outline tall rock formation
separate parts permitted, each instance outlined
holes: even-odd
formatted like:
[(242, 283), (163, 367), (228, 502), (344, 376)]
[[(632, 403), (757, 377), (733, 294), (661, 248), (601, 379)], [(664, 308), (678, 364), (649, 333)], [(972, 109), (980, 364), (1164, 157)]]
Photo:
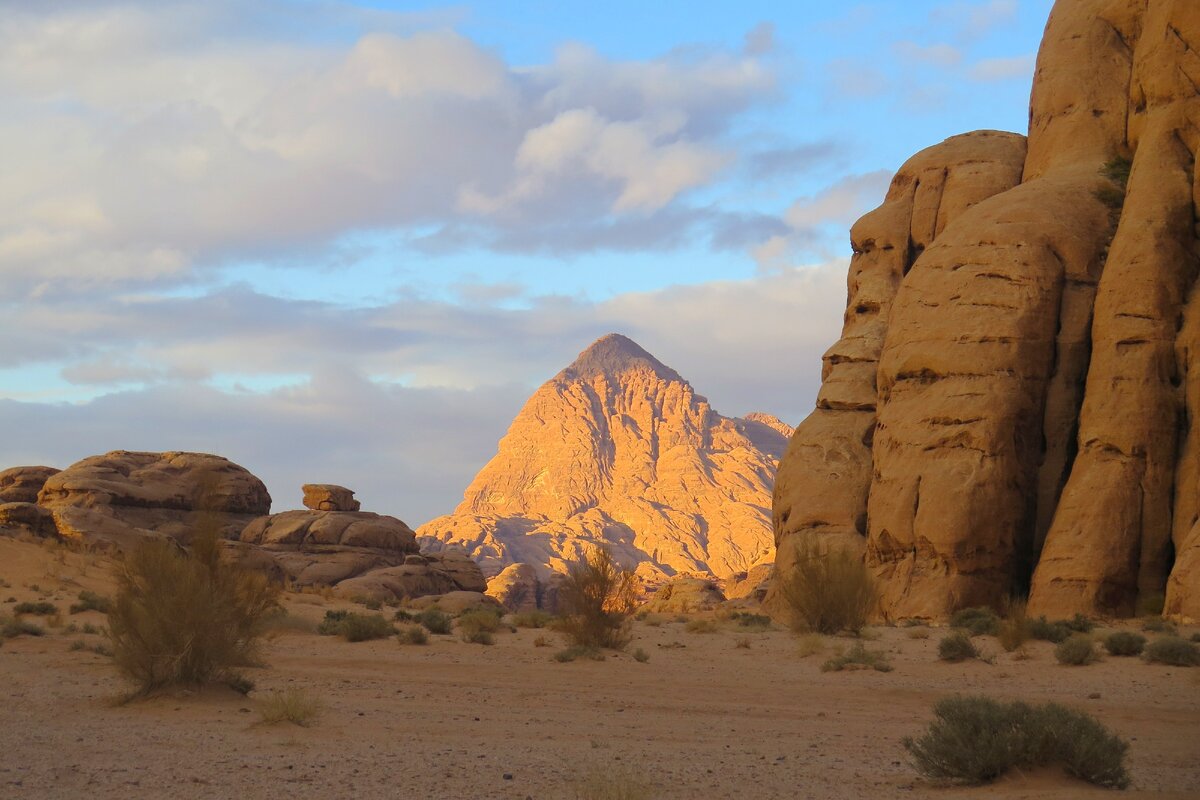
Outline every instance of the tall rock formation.
[(612, 334), (598, 340), (529, 399), (500, 443), (498, 452), (471, 483), (455, 512), (422, 525), (417, 533), (424, 548), (463, 547), (491, 577), (513, 563), (530, 563), (541, 578), (565, 570), (598, 543), (610, 548), (618, 559), (651, 581), (686, 572), (728, 577), (771, 558), (770, 487), (790, 429), (766, 414), (738, 420), (721, 416), (682, 377), (624, 336)]
[(1192, 298), (1200, 265), (1197, 218), (1200, 178), (1195, 157), (1200, 138), (1200, 4), (1186, 0), (1058, 0), (1048, 23), (1033, 85), (1029, 137), (981, 131), (950, 139), (913, 157), (898, 173), (883, 205), (855, 224), (846, 321), (842, 339), (827, 353), (818, 409), (797, 428), (781, 466), (773, 500), (778, 574), (785, 576), (798, 547), (860, 549), (880, 584), (879, 613), (886, 618), (942, 616), (962, 606), (997, 604), (1010, 593), (1028, 591), (1036, 614), (1125, 614), (1167, 590), (1167, 612), (1200, 618), (1199, 436), (1188, 422), (1200, 408), (1200, 311)]

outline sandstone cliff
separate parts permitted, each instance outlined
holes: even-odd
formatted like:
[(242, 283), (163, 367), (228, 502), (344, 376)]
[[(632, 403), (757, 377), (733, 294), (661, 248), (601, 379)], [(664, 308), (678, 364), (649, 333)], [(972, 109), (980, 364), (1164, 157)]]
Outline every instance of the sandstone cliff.
[(1200, 261), (1197, 220), (1200, 179), (1195, 158), (1200, 139), (1200, 4), (1188, 0), (1058, 0), (1047, 26), (1032, 90), (1029, 137), (983, 131), (952, 138), (919, 154), (899, 169), (883, 205), (856, 223), (843, 337), (827, 352), (818, 407), (796, 430), (780, 468), (773, 504), (778, 574), (786, 574), (797, 547), (860, 549), (880, 583), (882, 617), (932, 617), (1028, 591), (1035, 614), (1128, 614), (1166, 594), (1166, 612), (1200, 618), (1200, 436), (1189, 422), (1200, 409), (1200, 301), (1193, 300)]
[(513, 563), (530, 563), (541, 578), (565, 570), (597, 543), (609, 547), (618, 559), (652, 582), (683, 572), (725, 576), (741, 572), (771, 557), (770, 489), (789, 428), (766, 414), (744, 419), (723, 418), (679, 375), (627, 338), (613, 333), (592, 344), (577, 360), (537, 390), (514, 420), (495, 457), (478, 473), (455, 512), (422, 525), (417, 532), (425, 548), (463, 547), (491, 577)]

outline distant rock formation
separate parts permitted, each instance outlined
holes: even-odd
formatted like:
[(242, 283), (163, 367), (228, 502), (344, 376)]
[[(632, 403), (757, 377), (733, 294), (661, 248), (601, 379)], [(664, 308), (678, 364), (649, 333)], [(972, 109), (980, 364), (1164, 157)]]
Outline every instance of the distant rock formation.
[(361, 506), (360, 502), (354, 498), (354, 492), (344, 487), (330, 484), (305, 484), (302, 488), (304, 506), (310, 510), (356, 512), (360, 510)]
[(531, 565), (540, 578), (565, 571), (596, 544), (610, 548), (617, 559), (652, 584), (684, 572), (728, 577), (771, 559), (773, 545), (769, 515), (770, 487), (790, 429), (772, 417), (757, 414), (744, 419), (722, 417), (679, 375), (625, 336), (610, 334), (593, 343), (573, 363), (537, 390), (514, 420), (495, 457), (475, 476), (456, 511), (419, 527), (419, 540), (428, 551), (454, 545), (465, 549), (491, 577), (517, 562)]
[(884, 618), (935, 617), (1029, 591), (1031, 612), (1050, 615), (1128, 615), (1166, 593), (1166, 613), (1200, 619), (1200, 427), (1189, 423), (1200, 410), (1200, 243), (1196, 212), (1200, 204), (1200, 3), (1171, 0), (1058, 0), (1050, 17), (1035, 73), (1028, 137), (987, 131), (954, 137), (917, 155), (898, 171), (883, 205), (853, 226), (848, 308), (842, 338), (827, 352), (817, 409), (797, 428), (779, 470), (773, 504), (778, 575), (788, 574), (797, 547), (861, 551), (880, 584), (879, 612)]
[(57, 468), (42, 466), (22, 466), (6, 469), (0, 472), (0, 503), (36, 503), (39, 493), (49, 478), (60, 472)]

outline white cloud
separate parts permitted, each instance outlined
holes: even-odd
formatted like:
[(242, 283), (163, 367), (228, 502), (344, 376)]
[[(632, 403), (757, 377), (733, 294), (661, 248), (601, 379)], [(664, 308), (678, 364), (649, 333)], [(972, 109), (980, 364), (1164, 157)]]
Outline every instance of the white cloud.
[(786, 211), (784, 217), (788, 224), (797, 229), (832, 224), (846, 228), (860, 216), (880, 203), (885, 194), (892, 176), (891, 171), (881, 170), (865, 174), (848, 176), (814, 196), (799, 199)]
[(979, 81), (996, 81), (1018, 79), (1026, 81), (1031, 80), (1034, 71), (1036, 58), (1032, 53), (1022, 56), (984, 59), (972, 65), (969, 74), (971, 79)]
[(894, 48), (899, 58), (903, 61), (918, 63), (923, 63), (945, 68), (957, 66), (963, 60), (963, 55), (960, 49), (948, 44), (940, 43), (929, 45), (922, 45), (909, 41), (902, 41), (895, 44)]

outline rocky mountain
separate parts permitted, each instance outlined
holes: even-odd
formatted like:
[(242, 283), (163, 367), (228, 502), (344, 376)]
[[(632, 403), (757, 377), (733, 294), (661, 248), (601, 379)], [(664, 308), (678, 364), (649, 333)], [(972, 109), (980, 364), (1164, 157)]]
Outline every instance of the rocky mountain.
[(914, 156), (897, 172), (883, 204), (853, 226), (848, 302), (842, 336), (826, 354), (818, 408), (797, 428), (779, 471), (773, 503), (779, 574), (786, 575), (799, 547), (860, 549), (880, 584), (883, 617), (933, 617), (1028, 591), (1034, 614), (1124, 615), (1165, 602), (1167, 613), (1200, 619), (1200, 427), (1191, 423), (1200, 411), (1200, 213), (1200, 3), (1177, 0), (1057, 0), (1036, 63), (1028, 136), (986, 131), (955, 137)]
[(722, 417), (679, 375), (625, 336), (610, 334), (590, 345), (573, 363), (538, 389), (513, 421), (494, 458), (475, 477), (455, 511), (418, 528), (423, 548), (462, 547), (492, 576), (515, 563), (531, 564), (540, 578), (565, 570), (597, 543), (609, 547), (617, 558), (652, 582), (681, 573), (733, 576), (773, 557), (769, 496), (778, 459), (791, 429), (766, 414), (741, 419)]

